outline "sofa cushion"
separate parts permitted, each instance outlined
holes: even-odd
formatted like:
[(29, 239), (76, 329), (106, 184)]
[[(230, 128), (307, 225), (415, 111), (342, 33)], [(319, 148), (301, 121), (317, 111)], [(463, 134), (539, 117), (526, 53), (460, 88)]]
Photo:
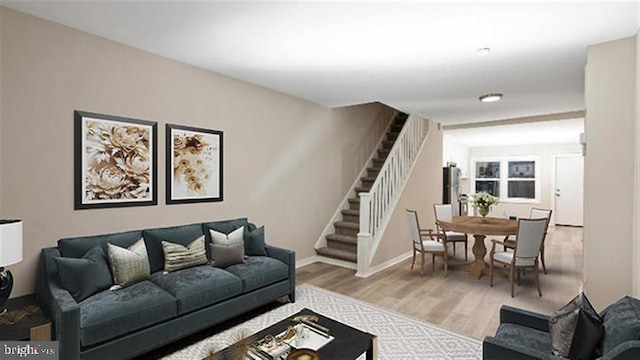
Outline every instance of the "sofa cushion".
[(177, 310), (175, 298), (168, 293), (149, 281), (141, 281), (126, 288), (116, 291), (105, 290), (79, 303), (80, 311), (80, 338), (82, 346), (87, 346), (118, 337), (127, 333), (133, 332), (176, 316)]
[(499, 327), (496, 333), (495, 338), (499, 339), (508, 343), (514, 348), (518, 348), (529, 349), (539, 353), (547, 354), (551, 355), (551, 339), (549, 333), (532, 328), (517, 324), (507, 323), (503, 323)]
[(602, 348), (602, 354), (606, 354), (618, 345), (626, 341), (633, 340), (638, 340), (640, 337), (640, 300), (627, 296), (606, 308), (601, 314), (605, 331), (601, 344)]
[(256, 229), (250, 230), (247, 226), (244, 235), (245, 239), (244, 242), (245, 250), (245, 254), (251, 256), (267, 256), (266, 249), (265, 239), (264, 226)]
[(239, 218), (235, 219), (203, 223), (203, 230), (206, 236), (209, 243), (211, 243), (211, 239), (208, 230), (211, 229), (221, 233), (228, 234), (237, 229), (244, 226), (248, 225), (248, 218)]
[(242, 293), (242, 281), (237, 277), (223, 270), (207, 265), (202, 265), (179, 270), (164, 274), (160, 272), (154, 273), (151, 277), (151, 281), (174, 296), (177, 300), (177, 306), (178, 314), (183, 314), (202, 307), (214, 304)]
[[(163, 270), (164, 266), (164, 255), (161, 243), (162, 241), (166, 241), (183, 245), (188, 245), (194, 240), (203, 235), (203, 230), (201, 224), (192, 224), (188, 225), (177, 226), (145, 230), (143, 232), (149, 256), (150, 269), (152, 273)], [(205, 247), (208, 258), (210, 258), (209, 250)]]
[(208, 261), (206, 254), (204, 234), (186, 246), (165, 241), (162, 241), (162, 244), (164, 256), (164, 271), (169, 272), (198, 265), (206, 264)]
[(228, 266), (225, 270), (233, 274), (242, 279), (243, 292), (248, 292), (287, 278), (289, 270), (288, 265), (278, 260), (269, 257), (261, 256), (246, 257), (245, 263)]
[(105, 254), (107, 254), (107, 243), (111, 243), (125, 248), (131, 246), (142, 237), (142, 231), (130, 231), (126, 232), (116, 233), (111, 234), (92, 236), (65, 238), (58, 240), (58, 249), (63, 257), (81, 258), (92, 248), (97, 245), (101, 246)]
[(62, 287), (70, 292), (74, 299), (79, 302), (96, 293), (110, 287), (113, 283), (107, 260), (104, 252), (101, 246), (97, 245), (91, 249), (81, 258), (71, 258), (57, 257), (53, 258), (57, 267)]
[(130, 285), (142, 280), (149, 278), (150, 274), (148, 256), (144, 240), (141, 238), (134, 244), (127, 248), (121, 247), (108, 243), (108, 256), (115, 285), (110, 290), (116, 290)]

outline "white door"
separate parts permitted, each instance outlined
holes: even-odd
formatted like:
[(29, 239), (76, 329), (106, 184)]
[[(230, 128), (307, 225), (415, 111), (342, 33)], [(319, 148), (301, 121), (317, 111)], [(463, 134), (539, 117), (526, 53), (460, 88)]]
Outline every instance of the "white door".
[(555, 224), (560, 225), (583, 226), (583, 186), (584, 158), (581, 156), (557, 156), (555, 166), (556, 174), (555, 203)]

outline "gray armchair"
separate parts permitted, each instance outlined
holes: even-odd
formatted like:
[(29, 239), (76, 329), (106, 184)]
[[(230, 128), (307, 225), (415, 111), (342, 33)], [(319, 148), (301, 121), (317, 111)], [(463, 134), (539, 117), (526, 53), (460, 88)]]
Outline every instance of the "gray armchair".
[[(484, 337), (483, 346), (483, 360), (560, 360), (567, 359), (552, 354), (551, 339), (549, 332), (549, 317), (544, 315), (503, 305), (500, 310), (500, 325), (495, 336)], [(593, 359), (604, 360), (635, 360), (640, 359), (640, 300), (629, 297), (625, 297), (603, 310), (600, 315), (603, 320), (605, 333), (597, 349), (598, 355)]]

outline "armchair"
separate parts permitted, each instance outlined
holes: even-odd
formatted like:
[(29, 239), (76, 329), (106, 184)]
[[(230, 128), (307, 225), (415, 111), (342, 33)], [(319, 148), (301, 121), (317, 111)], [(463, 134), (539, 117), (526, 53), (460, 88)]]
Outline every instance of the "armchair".
[[(495, 336), (486, 336), (483, 342), (483, 360), (566, 360), (566, 358), (552, 355), (551, 338), (549, 331), (549, 317), (544, 315), (504, 305), (500, 310), (500, 324)], [(638, 337), (640, 333), (640, 300), (629, 297), (624, 297), (601, 312), (605, 333), (597, 350), (598, 354), (593, 359), (602, 360), (629, 360), (640, 359), (640, 341)]]

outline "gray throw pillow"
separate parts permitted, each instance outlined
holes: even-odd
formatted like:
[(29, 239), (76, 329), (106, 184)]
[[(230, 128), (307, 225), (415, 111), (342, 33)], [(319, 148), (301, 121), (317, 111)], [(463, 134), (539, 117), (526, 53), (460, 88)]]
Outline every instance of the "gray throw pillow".
[(267, 256), (264, 230), (264, 226), (260, 226), (262, 227), (252, 230), (247, 230), (245, 233), (245, 237), (244, 241), (245, 245), (245, 251), (246, 255), (253, 256)]
[(224, 268), (231, 265), (244, 263), (244, 245), (240, 243), (230, 245), (214, 244), (210, 244), (213, 262), (213, 266), (220, 268)]
[(116, 290), (127, 286), (150, 277), (150, 267), (144, 239), (140, 238), (137, 242), (127, 249), (109, 243), (107, 244), (109, 260), (115, 285), (111, 287), (111, 290)]
[(203, 235), (186, 246), (165, 241), (162, 241), (162, 246), (164, 254), (165, 263), (164, 268), (165, 273), (181, 269), (199, 265), (206, 264), (208, 261), (206, 254), (205, 239), (204, 235)]
[(604, 331), (602, 320), (590, 303), (584, 293), (581, 293), (560, 309), (549, 318), (549, 325), (552, 349), (553, 354), (574, 360), (588, 360), (592, 358), (592, 354), (599, 343)]
[(92, 248), (81, 258), (54, 257), (54, 260), (56, 264), (60, 278), (61, 285), (64, 289), (68, 290), (76, 301), (80, 302), (92, 295), (110, 287), (113, 283), (106, 257), (102, 249), (99, 245)]

